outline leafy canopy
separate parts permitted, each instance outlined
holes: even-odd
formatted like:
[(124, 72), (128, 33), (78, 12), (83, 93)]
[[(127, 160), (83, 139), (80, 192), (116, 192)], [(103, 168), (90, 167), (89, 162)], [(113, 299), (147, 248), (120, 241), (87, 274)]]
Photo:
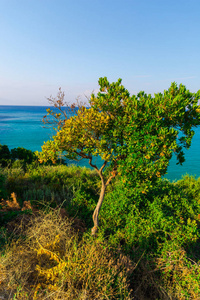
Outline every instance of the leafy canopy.
[[(67, 158), (74, 159), (80, 159), (85, 158), (89, 160), (90, 165), (96, 169), (101, 179), (101, 190), (98, 202), (93, 215), (94, 226), (92, 229), (92, 234), (96, 234), (99, 224), (98, 218), (101, 206), (103, 202), (107, 186), (116, 175), (121, 175), (124, 184), (126, 188), (132, 186), (137, 189), (129, 189), (134, 192), (146, 193), (149, 187), (160, 177), (166, 173), (168, 164), (173, 152), (176, 154), (178, 163), (182, 164), (184, 161), (184, 155), (183, 148), (189, 148), (194, 134), (192, 128), (200, 124), (200, 115), (198, 105), (198, 100), (200, 97), (200, 90), (196, 94), (188, 91), (182, 84), (178, 87), (176, 83), (172, 83), (170, 88), (162, 94), (158, 93), (153, 97), (142, 92), (137, 95), (130, 96), (129, 92), (121, 84), (121, 79), (113, 83), (109, 83), (106, 77), (99, 79), (100, 90), (96, 97), (93, 93), (89, 101), (90, 107), (88, 108), (83, 105), (79, 106), (77, 113), (68, 118), (65, 110), (63, 113), (64, 99), (64, 94), (60, 91), (58, 95), (58, 99), (51, 98), (51, 103), (53, 102), (55, 107), (59, 109), (61, 113), (57, 114), (48, 109), (48, 113), (56, 118), (58, 125), (57, 132), (53, 139), (45, 143), (42, 148), (42, 152), (38, 154), (40, 162), (51, 160), (55, 163), (60, 153), (64, 153)], [(100, 168), (93, 163), (93, 158), (99, 156), (102, 160), (102, 164)], [(107, 172), (102, 173), (105, 167), (107, 167)], [(62, 111), (64, 116), (64, 121), (61, 118)]]
[[(88, 158), (93, 165), (92, 159), (96, 156), (100, 156), (103, 161), (102, 166), (110, 165), (110, 172), (122, 170), (118, 173), (124, 173), (128, 179), (132, 181), (134, 179), (141, 183), (150, 180), (154, 180), (166, 173), (168, 164), (173, 152), (176, 154), (178, 163), (182, 164), (184, 161), (184, 155), (183, 148), (189, 148), (191, 144), (191, 139), (194, 134), (193, 127), (200, 124), (200, 116), (198, 106), (198, 100), (200, 97), (200, 91), (193, 93), (189, 92), (184, 85), (180, 84), (172, 83), (170, 88), (162, 93), (157, 94), (153, 97), (142, 92), (137, 95), (130, 96), (129, 92), (121, 83), (121, 79), (113, 83), (109, 83), (106, 77), (99, 79), (100, 91), (96, 97), (93, 93), (89, 101), (90, 107), (81, 106), (75, 115), (67, 118), (66, 113), (63, 124), (51, 141), (44, 144), (40, 156), (40, 161), (44, 161), (50, 158), (54, 161), (61, 152), (68, 158), (73, 159)], [(57, 107), (62, 104), (57, 99)]]
[(200, 115), (198, 105), (198, 99), (200, 99), (200, 91), (193, 93), (189, 92), (184, 85), (180, 84), (172, 83), (170, 88), (162, 93), (155, 94), (154, 97), (141, 92), (136, 96), (131, 97), (132, 105), (127, 105), (127, 109), (130, 113), (129, 116), (130, 120), (125, 127), (124, 137), (126, 146), (121, 148), (121, 153), (125, 153), (126, 159), (121, 162), (121, 170), (126, 176), (126, 182), (129, 184), (137, 185), (144, 194), (145, 190), (160, 177), (166, 173), (169, 162), (174, 151), (177, 158), (177, 164), (182, 164), (185, 160), (183, 150), (190, 147), (192, 138), (194, 134), (193, 127), (200, 125)]

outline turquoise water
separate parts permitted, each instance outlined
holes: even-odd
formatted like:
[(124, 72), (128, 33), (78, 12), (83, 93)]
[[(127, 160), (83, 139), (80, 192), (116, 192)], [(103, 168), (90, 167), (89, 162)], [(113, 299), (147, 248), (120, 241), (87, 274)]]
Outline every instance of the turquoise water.
[[(18, 147), (23, 147), (30, 150), (35, 151), (41, 151), (41, 147), (45, 141), (46, 141), (56, 132), (52, 129), (48, 128), (44, 128), (41, 120), (46, 113), (46, 107), (40, 106), (0, 106), (0, 144), (4, 145), (8, 145), (10, 149)], [(174, 156), (170, 162), (170, 165), (168, 169), (168, 174), (164, 177), (171, 180), (176, 180), (180, 179), (183, 175), (187, 173), (195, 176), (200, 178), (200, 127), (195, 129), (195, 134), (192, 141), (192, 145), (190, 149), (186, 150), (186, 154), (185, 156), (186, 160), (182, 166), (176, 164), (176, 160)], [(76, 164), (83, 166), (89, 166), (87, 160), (82, 160)], [(101, 162), (97, 160), (97, 164)], [(69, 164), (73, 161), (68, 161)]]
[(41, 121), (43, 116), (46, 114), (46, 107), (16, 106), (0, 106), (0, 144), (6, 144), (11, 149), (17, 147), (23, 147), (32, 151), (41, 150), (41, 146), (45, 140), (46, 141), (52, 136), (53, 132), (52, 130), (43, 128), (43, 125)]

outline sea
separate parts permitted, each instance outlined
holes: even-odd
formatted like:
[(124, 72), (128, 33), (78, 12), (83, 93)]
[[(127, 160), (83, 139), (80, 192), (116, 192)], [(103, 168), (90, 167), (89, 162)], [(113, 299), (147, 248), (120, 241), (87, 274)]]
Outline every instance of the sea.
[[(46, 109), (49, 107), (41, 106), (12, 106), (0, 105), (0, 145), (7, 145), (11, 149), (21, 147), (34, 151), (41, 151), (41, 147), (45, 141), (49, 140), (55, 133), (53, 129), (43, 125), (42, 120), (43, 116), (46, 115)], [(165, 178), (173, 182), (180, 179), (187, 174), (197, 177), (196, 178), (200, 177), (200, 126), (195, 129), (195, 134), (192, 141), (192, 144), (189, 150), (185, 150), (185, 161), (182, 166), (176, 164), (176, 159), (174, 155), (170, 162)], [(75, 165), (90, 167), (87, 160), (84, 159), (78, 162), (67, 160), (67, 164), (77, 164)], [(100, 166), (101, 162), (100, 158), (97, 158), (95, 163)]]

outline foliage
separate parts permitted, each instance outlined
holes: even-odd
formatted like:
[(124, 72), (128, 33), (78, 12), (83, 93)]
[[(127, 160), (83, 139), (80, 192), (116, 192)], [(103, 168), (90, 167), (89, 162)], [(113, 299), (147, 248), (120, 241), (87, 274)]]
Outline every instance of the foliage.
[[(103, 204), (101, 213), (102, 217), (102, 225), (105, 231), (110, 232), (110, 238), (115, 239), (119, 242), (124, 239), (127, 248), (130, 242), (130, 248), (133, 245), (140, 245), (141, 248), (145, 248), (158, 254), (163, 241), (168, 240), (175, 239), (180, 246), (190, 245), (190, 250), (192, 244), (198, 240), (199, 236), (198, 226), (199, 222), (200, 203), (199, 203), (194, 199), (188, 200), (188, 192), (181, 189), (176, 185), (167, 181), (160, 180), (146, 195), (142, 195), (129, 196), (121, 183), (116, 186), (115, 190), (107, 195)], [(116, 213), (116, 218), (114, 217)]]
[(36, 156), (34, 152), (21, 147), (19, 147), (17, 148), (11, 149), (11, 157), (13, 161), (18, 160), (23, 160), (25, 164), (30, 164), (34, 161), (36, 161)]
[[(64, 113), (64, 120), (61, 119), (61, 113), (56, 114), (48, 108), (48, 114), (53, 116), (58, 122), (57, 132), (53, 139), (45, 143), (42, 148), (42, 152), (37, 154), (41, 163), (51, 159), (54, 163), (63, 152), (67, 158), (74, 159), (80, 159), (84, 158), (88, 159), (91, 166), (95, 168), (101, 179), (102, 186), (99, 199), (93, 215), (94, 228), (91, 230), (94, 235), (97, 231), (99, 223), (98, 219), (99, 213), (104, 197), (107, 186), (116, 175), (121, 175), (124, 179), (125, 186), (132, 186), (137, 187), (138, 192), (146, 193), (149, 188), (165, 173), (173, 152), (176, 154), (178, 163), (182, 164), (184, 161), (184, 155), (183, 148), (189, 148), (194, 134), (192, 128), (200, 124), (200, 115), (198, 107), (198, 102), (200, 95), (200, 90), (196, 93), (191, 93), (181, 84), (172, 83), (170, 88), (162, 93), (157, 94), (153, 97), (142, 92), (137, 95), (130, 96), (129, 92), (121, 84), (121, 79), (113, 83), (109, 83), (106, 77), (99, 79), (100, 91), (96, 97), (93, 93), (89, 101), (90, 108), (86, 108), (84, 105), (80, 106), (76, 114), (68, 118), (67, 113), (63, 111), (64, 103), (64, 94), (60, 91), (57, 98), (50, 98), (51, 103)], [(93, 158), (99, 156), (102, 160), (101, 168), (93, 163)], [(107, 173), (103, 173), (104, 167), (107, 167)]]
[(50, 202), (53, 197), (56, 204), (62, 203), (65, 200), (71, 200), (74, 196), (76, 192), (81, 189), (85, 191), (91, 191), (90, 196), (94, 195), (94, 197), (99, 189), (98, 184), (97, 174), (93, 171), (84, 167), (78, 167), (74, 165), (64, 166), (66, 165), (50, 166), (39, 166), (35, 167), (30, 165), (25, 173), (21, 168), (5, 168), (0, 170), (0, 175), (3, 177), (2, 188), (7, 191), (7, 198), (14, 190), (17, 195), (22, 201), (35, 200), (41, 200), (45, 199), (45, 201)]
[[(21, 207), (29, 200), (33, 206), (43, 208), (48, 204), (52, 207), (55, 207), (61, 204), (67, 208), (69, 215), (75, 216), (80, 213), (82, 216), (87, 215), (86, 223), (91, 225), (91, 216), (96, 202), (99, 189), (98, 182), (98, 177), (95, 171), (85, 168), (78, 167), (74, 165), (67, 166), (63, 165), (53, 166), (39, 166), (35, 167), (32, 165), (28, 165), (26, 173), (20, 168), (8, 168), (0, 169), (0, 178), (2, 178), (2, 199), (8, 199), (13, 191), (16, 193), (18, 201)], [(0, 220), (0, 224), (4, 224), (5, 222), (14, 218), (19, 213), (8, 211), (1, 214)], [(91, 203), (91, 207), (89, 209), (89, 203)]]
[(174, 298), (179, 299), (192, 299), (194, 300), (199, 298), (200, 292), (200, 271), (199, 264), (192, 260), (188, 258), (187, 253), (183, 249), (179, 248), (174, 250), (174, 251), (169, 248), (167, 252), (165, 248), (162, 255), (157, 260), (157, 267), (161, 270), (161, 279), (165, 288), (168, 292), (168, 295), (170, 295)]
[(198, 106), (198, 100), (200, 97), (200, 90), (196, 94), (188, 91), (185, 86), (172, 83), (170, 88), (162, 94), (158, 93), (153, 97), (141, 91), (137, 96), (132, 96), (132, 106), (129, 108), (131, 121), (127, 125), (125, 129), (125, 150), (121, 146), (121, 153), (126, 153), (126, 159), (120, 162), (120, 173), (125, 177), (124, 182), (126, 187), (131, 186), (137, 187), (137, 191), (144, 193), (162, 176), (166, 173), (168, 165), (173, 153), (175, 153), (177, 160), (177, 164), (181, 164), (185, 161), (183, 149), (190, 147), (192, 138), (194, 134), (193, 127), (200, 125), (200, 116)]
[(138, 293), (143, 293), (147, 296), (149, 288), (152, 293), (159, 295), (160, 299), (168, 299), (166, 295), (175, 299), (198, 299), (200, 292), (200, 283), (199, 278), (200, 274), (199, 265), (200, 258), (199, 254), (200, 244), (200, 204), (198, 196), (199, 194), (199, 180), (186, 176), (182, 180), (175, 183), (160, 179), (146, 194), (139, 194), (127, 191), (123, 187), (123, 183), (119, 182), (115, 189), (105, 197), (101, 212), (101, 222), (102, 230), (113, 247), (121, 246), (127, 254), (129, 253), (133, 261), (137, 261), (142, 257), (138, 267), (133, 274), (134, 289), (139, 285)]
[(10, 153), (9, 149), (7, 145), (1, 145), (0, 143), (0, 166), (4, 167), (8, 165), (9, 165), (11, 157), (10, 158)]
[(11, 166), (16, 168), (21, 167), (25, 170), (27, 165), (37, 161), (37, 159), (36, 155), (33, 151), (20, 147), (9, 150), (8, 146), (6, 145), (1, 145), (0, 143), (0, 166), (4, 168), (5, 167), (11, 167)]

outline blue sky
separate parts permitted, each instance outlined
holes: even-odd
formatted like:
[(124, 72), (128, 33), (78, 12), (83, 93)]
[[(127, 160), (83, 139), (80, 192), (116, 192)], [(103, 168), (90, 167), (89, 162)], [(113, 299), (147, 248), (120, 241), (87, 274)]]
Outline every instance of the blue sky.
[(150, 93), (161, 92), (169, 87), (172, 81), (185, 84), (193, 93), (200, 89), (200, 0), (125, 0), (121, 1), (113, 0), (0, 0), (0, 105), (48, 105), (46, 97), (57, 94), (59, 86), (63, 89), (69, 102), (74, 102), (77, 96), (89, 95), (92, 91), (98, 89), (98, 77), (107, 76), (109, 81), (115, 81), (121, 77), (123, 85), (134, 95), (141, 90)]

